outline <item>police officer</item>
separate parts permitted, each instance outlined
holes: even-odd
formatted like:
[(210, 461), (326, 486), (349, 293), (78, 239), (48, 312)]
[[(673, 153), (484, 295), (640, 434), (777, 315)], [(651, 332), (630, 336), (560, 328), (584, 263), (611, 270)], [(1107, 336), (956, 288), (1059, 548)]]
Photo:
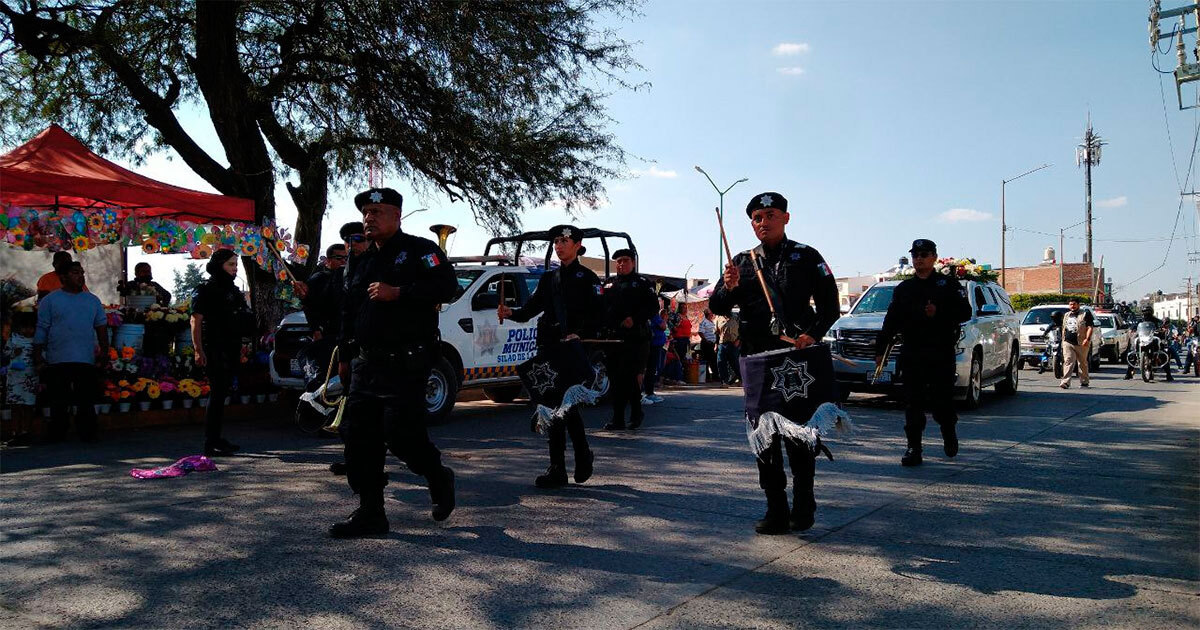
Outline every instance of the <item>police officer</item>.
[[(542, 276), (535, 291), (526, 304), (515, 310), (503, 304), (498, 306), (497, 315), (501, 319), (525, 322), (540, 314), (537, 326), (537, 341), (539, 353), (551, 344), (572, 340), (594, 338), (602, 321), (601, 284), (596, 274), (582, 265), (578, 258), (585, 250), (581, 243), (583, 236), (578, 228), (568, 225), (558, 225), (549, 231), (560, 267)], [(562, 421), (552, 424), (549, 436), (550, 465), (546, 473), (535, 478), (535, 486), (542, 488), (560, 487), (568, 484), (565, 465), (566, 438), (569, 432), (575, 455), (574, 481), (582, 484), (592, 475), (594, 456), (588, 445), (582, 418), (577, 407), (571, 409)]]
[(613, 417), (604, 429), (621, 430), (626, 428), (624, 414), (626, 403), (630, 409), (629, 429), (636, 429), (642, 424), (644, 417), (641, 402), (641, 380), (647, 364), (651, 334), (649, 322), (657, 310), (657, 298), (650, 280), (635, 272), (637, 253), (631, 249), (618, 249), (612, 256), (618, 274), (604, 285), (603, 295), (608, 336), (623, 343), (612, 350), (613, 359), (609, 364), (610, 394), (613, 405)]
[[(758, 257), (775, 309), (779, 328), (773, 327), (772, 314), (757, 276), (750, 252), (739, 253), (725, 269), (721, 283), (710, 296), (710, 309), (718, 315), (729, 316), (734, 305), (740, 305), (742, 354), (746, 355), (790, 347), (780, 335), (794, 339), (794, 348), (805, 348), (819, 341), (840, 315), (837, 287), (832, 272), (820, 253), (813, 247), (787, 239), (785, 228), (790, 220), (787, 198), (776, 192), (765, 192), (751, 199), (745, 209), (760, 245), (753, 250)], [(793, 476), (794, 502), (789, 515), (781, 440), (777, 438), (757, 460), (760, 486), (767, 495), (767, 512), (754, 528), (760, 534), (778, 534), (809, 529), (814, 522), (816, 505), (813, 489), (816, 451), (783, 439)]]
[(459, 285), (444, 252), (434, 242), (399, 231), (402, 196), (391, 188), (372, 188), (357, 195), (354, 202), (362, 213), (366, 237), (373, 243), (369, 250), (351, 259), (346, 278), (339, 369), (344, 382), (350, 382), (346, 414), (341, 426), (350, 488), (360, 496), (360, 506), (348, 519), (329, 528), (332, 538), (346, 538), (383, 534), (389, 530), (383, 504), (383, 489), (387, 482), (382, 466), (388, 449), (415, 473), (427, 479), (433, 504), (432, 515), (437, 522), (447, 519), (455, 505), (453, 471), (441, 463), (440, 452), (430, 440), (426, 427), (425, 389), (433, 365), (439, 357), (438, 305), (453, 300)]
[(922, 436), (926, 423), (925, 410), (929, 410), (941, 429), (945, 454), (949, 457), (956, 456), (959, 446), (956, 431), (957, 415), (952, 402), (955, 379), (955, 351), (961, 323), (970, 319), (972, 315), (965, 288), (954, 278), (933, 271), (937, 255), (936, 245), (928, 239), (916, 239), (910, 249), (915, 276), (902, 282), (896, 287), (881, 330), (876, 340), (876, 367), (883, 362), (885, 350), (898, 332), (903, 338), (899, 367), (907, 398), (905, 429), (907, 448), (900, 462), (905, 466), (916, 466), (922, 464)]

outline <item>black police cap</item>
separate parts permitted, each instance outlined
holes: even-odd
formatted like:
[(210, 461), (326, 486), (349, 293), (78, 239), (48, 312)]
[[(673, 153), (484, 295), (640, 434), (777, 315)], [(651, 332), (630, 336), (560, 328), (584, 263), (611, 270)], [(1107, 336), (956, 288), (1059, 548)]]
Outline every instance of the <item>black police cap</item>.
[(395, 190), (390, 188), (371, 188), (362, 192), (355, 196), (354, 201), (357, 209), (361, 212), (364, 206), (368, 204), (387, 204), (402, 208), (403, 202), (403, 198), (401, 194)]
[(552, 240), (561, 237), (566, 237), (576, 242), (581, 242), (583, 237), (582, 230), (570, 225), (562, 224), (553, 227), (548, 230), (548, 234)]
[(631, 249), (627, 248), (623, 248), (617, 250), (612, 253), (611, 259), (616, 261), (616, 259), (624, 256), (636, 260), (637, 256), (635, 251)]
[(917, 239), (914, 240), (910, 249), (910, 253), (921, 251), (922, 252), (937, 252), (936, 244), (932, 241), (927, 239)]
[(754, 196), (747, 205), (746, 210), (747, 217), (750, 217), (755, 210), (769, 208), (774, 208), (784, 212), (788, 212), (788, 201), (784, 196), (776, 192), (766, 192)]

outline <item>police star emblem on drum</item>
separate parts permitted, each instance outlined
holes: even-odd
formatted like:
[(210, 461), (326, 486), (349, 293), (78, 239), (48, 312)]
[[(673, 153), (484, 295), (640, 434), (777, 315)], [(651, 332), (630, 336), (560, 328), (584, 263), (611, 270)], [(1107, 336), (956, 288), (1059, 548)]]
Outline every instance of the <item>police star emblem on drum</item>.
[(782, 365), (770, 369), (774, 378), (771, 388), (775, 391), (779, 391), (786, 401), (790, 401), (795, 397), (808, 398), (808, 387), (817, 380), (808, 373), (808, 361), (795, 362), (789, 357)]
[(531, 386), (538, 391), (539, 394), (544, 394), (554, 386), (558, 373), (551, 368), (548, 362), (541, 362), (533, 365), (529, 373), (529, 378)]

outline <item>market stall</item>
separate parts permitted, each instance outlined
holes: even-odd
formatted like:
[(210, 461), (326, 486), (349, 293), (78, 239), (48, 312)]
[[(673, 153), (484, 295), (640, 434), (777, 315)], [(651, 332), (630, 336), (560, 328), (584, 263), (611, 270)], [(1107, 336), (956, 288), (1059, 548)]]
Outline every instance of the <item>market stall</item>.
[[(0, 157), (0, 244), (7, 295), (17, 295), (47, 269), (46, 254), (67, 249), (84, 264), (106, 304), (113, 349), (107, 361), (102, 405), (173, 408), (175, 400), (186, 406), (203, 397), (206, 387), (191, 359), (187, 296), (175, 296), (181, 302), (165, 307), (156, 305), (152, 296), (128, 295), (119, 299), (102, 292), (118, 278), (127, 278), (124, 262), (126, 247), (138, 247), (145, 253), (175, 253), (206, 260), (215, 249), (229, 248), (285, 281), (291, 276), (284, 262), (303, 263), (308, 253), (304, 245), (294, 245), (286, 231), (271, 224), (255, 224), (253, 201), (186, 189), (150, 179), (101, 158), (56, 124), (26, 143)], [(13, 406), (32, 406), (29, 386), (30, 361), (16, 349), (28, 346), (24, 337), (35, 308), (31, 300), (23, 300), (5, 313), (5, 416)], [(290, 282), (278, 284), (276, 297), (297, 305)], [(252, 345), (244, 352), (246, 363), (255, 362), (260, 352)], [(243, 388), (241, 395), (266, 395), (264, 378), (262, 388)], [(113, 271), (115, 258), (122, 260), (118, 277)]]

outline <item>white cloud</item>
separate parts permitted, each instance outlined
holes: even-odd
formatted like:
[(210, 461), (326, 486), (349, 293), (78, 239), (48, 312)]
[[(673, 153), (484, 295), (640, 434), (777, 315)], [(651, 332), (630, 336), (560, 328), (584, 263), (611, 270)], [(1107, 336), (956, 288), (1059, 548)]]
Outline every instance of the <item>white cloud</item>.
[(779, 56), (795, 55), (809, 52), (811, 46), (807, 43), (780, 43), (772, 49), (772, 54)]
[(781, 74), (793, 76), (798, 76), (804, 74), (805, 72), (804, 68), (797, 66), (791, 67), (781, 67), (777, 68), (777, 72)]
[(978, 222), (991, 220), (993, 214), (966, 208), (952, 208), (938, 215), (938, 221), (946, 223), (969, 222)]
[(677, 172), (673, 170), (662, 170), (653, 165), (648, 169), (635, 169), (630, 172), (636, 177), (644, 177), (668, 179), (675, 178), (677, 177)]
[(1102, 208), (1115, 208), (1127, 206), (1128, 201), (1126, 196), (1121, 196), (1110, 199), (1096, 201), (1096, 206)]

